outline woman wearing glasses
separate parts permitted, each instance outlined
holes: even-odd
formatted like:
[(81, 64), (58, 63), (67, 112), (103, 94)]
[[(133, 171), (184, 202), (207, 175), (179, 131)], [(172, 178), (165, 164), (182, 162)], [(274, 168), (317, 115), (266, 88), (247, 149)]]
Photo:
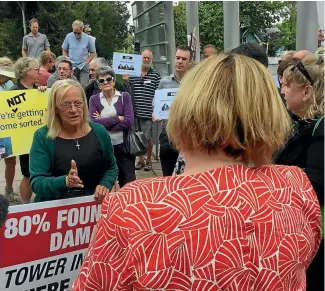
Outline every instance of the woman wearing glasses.
[(114, 88), (115, 84), (115, 72), (109, 67), (105, 67), (96, 72), (95, 76), (101, 92), (91, 97), (89, 103), (89, 110), (91, 121), (104, 125), (110, 135), (112, 142), (119, 172), (118, 173), (118, 179), (120, 187), (136, 179), (135, 172), (135, 157), (128, 154), (125, 148), (125, 143), (128, 132), (132, 126), (134, 121), (133, 105), (132, 104), (131, 96), (126, 92), (121, 93)]
[[(294, 134), (288, 141), (282, 152), (277, 156), (276, 161), (277, 164), (298, 166), (304, 170), (308, 177), (318, 197), (321, 207), (324, 207), (324, 66), (321, 60), (320, 61), (313, 57), (309, 57), (286, 69), (283, 75), (284, 81), (282, 85), (288, 110), (300, 118), (294, 123)], [(323, 280), (324, 268), (324, 245), (322, 239), (322, 243), (318, 253), (307, 272), (307, 290), (324, 290)]]
[(35, 202), (89, 195), (94, 194), (96, 200), (101, 202), (110, 191), (114, 184), (117, 177), (117, 169), (110, 137), (103, 126), (88, 121), (88, 111), (84, 92), (80, 84), (72, 80), (68, 79), (58, 81), (54, 84), (50, 93), (47, 111), (47, 120), (45, 126), (36, 131), (33, 141), (30, 153), (30, 162), (31, 186), (36, 195)]
[[(45, 91), (48, 87), (35, 85), (39, 83), (40, 69), (37, 59), (30, 57), (24, 57), (19, 59), (18, 59), (14, 66), (15, 75), (17, 79), (16, 84), (9, 90), (18, 90), (37, 89), (41, 91), (41, 92)], [(20, 196), (23, 203), (29, 203), (32, 196), (32, 192), (29, 179), (30, 175), (29, 168), (29, 154), (25, 154), (19, 156), (21, 170), (23, 178), (20, 184)]]

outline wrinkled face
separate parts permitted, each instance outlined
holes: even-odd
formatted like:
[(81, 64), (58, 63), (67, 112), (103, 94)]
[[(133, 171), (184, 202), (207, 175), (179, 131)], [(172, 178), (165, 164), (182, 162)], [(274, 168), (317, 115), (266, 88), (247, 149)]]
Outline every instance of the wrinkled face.
[(32, 34), (36, 35), (38, 33), (39, 27), (37, 22), (35, 22), (31, 24), (30, 27)]
[(151, 67), (152, 61), (152, 57), (153, 59), (152, 53), (149, 51), (143, 51), (142, 54), (142, 67), (147, 68)]
[(305, 90), (306, 86), (305, 85), (301, 85), (299, 86), (293, 83), (293, 81), (289, 86), (287, 83), (285, 79), (283, 79), (282, 88), (282, 92), (285, 96), (286, 103), (287, 107), (287, 109), (299, 116), (301, 115), (301, 113), (305, 106), (306, 98)]
[(73, 29), (73, 33), (74, 33), (76, 38), (79, 39), (82, 37), (82, 31), (83, 33), (82, 27), (78, 26), (74, 26)]
[(30, 84), (31, 83), (33, 85), (37, 84), (39, 81), (40, 71), (39, 67), (37, 63), (33, 63), (32, 66), (32, 68), (28, 71), (27, 71), (25, 76), (23, 77), (24, 79), (26, 78)]
[(95, 73), (98, 69), (98, 65), (94, 62), (90, 62), (89, 67), (89, 75), (91, 80), (94, 80), (95, 78)]
[(177, 49), (179, 50), (176, 51), (174, 64), (176, 73), (177, 72), (185, 72), (189, 69), (191, 62), (190, 63), (190, 58), (191, 56), (189, 51), (185, 51)]
[(115, 82), (115, 80), (111, 75), (107, 74), (105, 75), (100, 75), (98, 79), (97, 78), (97, 82), (101, 91), (105, 92), (109, 91), (114, 90)]
[(68, 63), (60, 63), (58, 66), (57, 70), (58, 74), (60, 80), (68, 79), (71, 78), (72, 74), (72, 69), (71, 71), (70, 67)]
[(63, 127), (68, 126), (77, 126), (81, 124), (82, 124), (84, 116), (83, 117), (84, 107), (85, 105), (83, 100), (83, 96), (79, 88), (73, 87), (66, 92), (61, 101), (57, 106), (56, 112), (58, 115), (61, 121)]
[(217, 53), (215, 49), (212, 47), (208, 47), (204, 49), (203, 54), (203, 58), (205, 59), (211, 56), (216, 54)]

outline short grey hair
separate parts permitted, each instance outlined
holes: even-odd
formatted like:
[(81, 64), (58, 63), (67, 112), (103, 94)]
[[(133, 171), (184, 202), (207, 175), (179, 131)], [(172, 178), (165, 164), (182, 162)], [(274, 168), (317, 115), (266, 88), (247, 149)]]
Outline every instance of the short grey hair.
[(55, 65), (56, 69), (58, 68), (59, 64), (63, 61), (67, 61), (71, 62), (69, 57), (65, 56), (62, 55), (62, 56), (57, 57), (55, 60)]
[(16, 78), (19, 79), (23, 78), (26, 74), (26, 72), (30, 71), (33, 67), (33, 65), (35, 65), (39, 66), (39, 63), (37, 59), (36, 58), (28, 57), (24, 57), (19, 59), (18, 59), (16, 63), (14, 65), (14, 69)]
[(212, 48), (217, 51), (216, 47), (212, 44), (208, 44), (204, 46), (203, 50), (205, 50), (207, 48)]
[(83, 22), (79, 20), (75, 20), (72, 25), (72, 29), (77, 26), (82, 28), (82, 31), (84, 27), (84, 23)]
[(90, 63), (95, 63), (98, 67), (99, 68), (110, 67), (107, 60), (105, 58), (99, 57), (98, 58), (94, 58)]
[(116, 76), (114, 71), (111, 67), (107, 66), (105, 67), (103, 67), (99, 69), (99, 70), (95, 72), (95, 78), (97, 79), (100, 77), (98, 76), (111, 75), (116, 81)]

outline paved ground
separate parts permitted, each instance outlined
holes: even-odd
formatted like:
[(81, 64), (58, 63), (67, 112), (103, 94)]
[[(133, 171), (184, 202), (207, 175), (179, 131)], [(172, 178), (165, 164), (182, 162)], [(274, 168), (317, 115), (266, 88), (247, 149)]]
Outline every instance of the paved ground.
[[(162, 176), (162, 172), (160, 162), (154, 159), (153, 158), (152, 171), (148, 172), (142, 171), (144, 170), (136, 171), (137, 179), (150, 178), (148, 177)], [(5, 166), (4, 161), (0, 161), (0, 194), (4, 194), (5, 192)], [(19, 185), (22, 178), (21, 172), (20, 170), (19, 159), (17, 159), (16, 172), (15, 178), (14, 181), (14, 189), (16, 193), (19, 193)]]

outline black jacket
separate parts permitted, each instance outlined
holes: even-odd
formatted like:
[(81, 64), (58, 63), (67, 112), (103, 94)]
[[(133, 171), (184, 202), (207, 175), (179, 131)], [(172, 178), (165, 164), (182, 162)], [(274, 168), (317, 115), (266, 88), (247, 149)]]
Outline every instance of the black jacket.
[(318, 197), (320, 204), (324, 206), (324, 119), (322, 119), (317, 128), (313, 133), (317, 120), (310, 121), (300, 120), (295, 122), (295, 132), (292, 138), (289, 139), (286, 146), (277, 156), (275, 160), (276, 164), (297, 166), (303, 169), (308, 177)]

